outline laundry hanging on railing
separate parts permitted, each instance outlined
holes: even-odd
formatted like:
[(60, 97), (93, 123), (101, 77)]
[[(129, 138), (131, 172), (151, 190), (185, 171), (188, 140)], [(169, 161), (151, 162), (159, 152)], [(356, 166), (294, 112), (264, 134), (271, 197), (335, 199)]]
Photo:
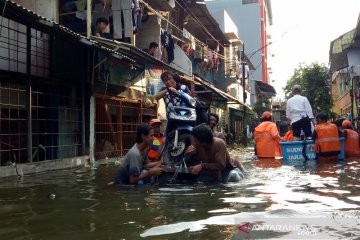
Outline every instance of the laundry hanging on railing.
[(174, 48), (175, 48), (174, 44), (174, 40), (171, 35), (170, 33), (169, 35), (167, 31), (162, 31), (161, 36), (161, 43), (162, 47), (166, 50), (167, 56), (167, 63), (171, 63), (174, 59)]
[(114, 36), (115, 39), (121, 39), (124, 37), (131, 37), (133, 34), (133, 29), (132, 8), (132, 0), (113, 0), (112, 6), (113, 14)]

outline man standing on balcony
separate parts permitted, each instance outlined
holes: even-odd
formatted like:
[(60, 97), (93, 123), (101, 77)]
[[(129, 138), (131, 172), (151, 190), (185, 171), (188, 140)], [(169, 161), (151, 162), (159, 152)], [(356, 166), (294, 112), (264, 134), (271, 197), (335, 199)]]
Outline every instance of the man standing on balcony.
[(287, 119), (289, 124), (290, 124), (293, 131), (294, 141), (300, 140), (301, 129), (303, 131), (306, 138), (311, 138), (312, 134), (311, 127), (311, 121), (314, 121), (314, 118), (311, 106), (307, 98), (300, 95), (301, 91), (301, 85), (293, 85), (293, 92), (294, 96), (287, 101), (286, 114)]

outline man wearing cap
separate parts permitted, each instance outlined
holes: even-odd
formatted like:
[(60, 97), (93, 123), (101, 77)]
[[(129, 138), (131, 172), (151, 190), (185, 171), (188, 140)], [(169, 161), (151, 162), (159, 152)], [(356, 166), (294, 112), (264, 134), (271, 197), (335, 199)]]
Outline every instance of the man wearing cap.
[(345, 142), (344, 146), (345, 150), (345, 156), (348, 157), (359, 157), (360, 155), (359, 139), (359, 135), (356, 131), (352, 130), (351, 122), (349, 120), (345, 120), (342, 122), (342, 126), (344, 129), (342, 132), (342, 134), (345, 138)]
[(164, 138), (160, 130), (162, 122), (158, 119), (152, 119), (150, 122), (150, 124), (153, 128), (154, 129), (154, 133), (153, 142), (149, 149), (148, 156), (149, 163), (150, 162), (154, 162), (159, 160), (160, 154), (164, 146)]
[(293, 85), (293, 92), (294, 96), (287, 101), (286, 114), (288, 121), (292, 128), (293, 132), (294, 139), (295, 141), (300, 140), (301, 129), (303, 131), (306, 138), (311, 138), (312, 134), (311, 127), (311, 122), (314, 118), (311, 106), (307, 98), (300, 95), (301, 91), (301, 85)]
[(261, 119), (261, 124), (255, 128), (254, 132), (254, 136), (256, 151), (256, 155), (260, 158), (273, 158), (276, 156), (279, 151), (280, 147), (279, 146), (279, 142), (281, 141), (281, 137), (279, 136), (279, 132), (275, 123), (272, 122), (272, 114), (267, 111), (262, 114)]

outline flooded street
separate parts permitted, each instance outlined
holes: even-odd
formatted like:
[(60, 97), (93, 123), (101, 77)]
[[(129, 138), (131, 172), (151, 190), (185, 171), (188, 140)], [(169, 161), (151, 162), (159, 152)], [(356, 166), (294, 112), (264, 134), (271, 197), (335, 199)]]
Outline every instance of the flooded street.
[[(357, 239), (360, 234), (360, 163), (357, 159), (341, 163), (316, 165), (314, 162), (290, 164), (279, 161), (252, 160), (252, 152), (232, 151), (232, 155), (244, 158), (243, 162), (248, 171), (248, 175), (241, 183), (206, 186), (201, 184), (168, 186), (161, 187), (153, 186), (126, 187), (116, 188), (107, 184), (113, 180), (117, 167), (112, 165), (100, 166), (95, 170), (87, 168), (46, 173), (34, 176), (26, 176), (22, 179), (2, 179), (0, 186), (0, 239), (168, 239), (227, 239), (268, 238), (299, 239), (303, 238), (326, 239)], [(312, 226), (312, 232), (299, 231), (291, 226), (306, 223)], [(289, 224), (288, 229), (270, 227), (259, 230), (259, 225), (280, 225)], [(54, 199), (49, 198), (48, 194), (55, 194)]]

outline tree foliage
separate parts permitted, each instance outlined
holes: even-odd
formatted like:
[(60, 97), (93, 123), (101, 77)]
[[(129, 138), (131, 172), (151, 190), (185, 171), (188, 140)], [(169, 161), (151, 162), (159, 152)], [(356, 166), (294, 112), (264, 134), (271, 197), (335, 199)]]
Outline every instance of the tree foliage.
[(288, 80), (286, 85), (284, 89), (285, 94), (285, 98), (288, 99), (293, 96), (292, 91), (292, 87), (297, 84), (301, 86), (302, 90), (301, 95), (307, 97), (312, 107), (314, 114), (323, 113), (331, 114), (331, 109), (333, 105), (333, 101), (331, 93), (331, 82), (327, 67), (322, 64), (315, 63), (305, 66), (299, 66), (299, 68), (295, 69), (293, 76)]

